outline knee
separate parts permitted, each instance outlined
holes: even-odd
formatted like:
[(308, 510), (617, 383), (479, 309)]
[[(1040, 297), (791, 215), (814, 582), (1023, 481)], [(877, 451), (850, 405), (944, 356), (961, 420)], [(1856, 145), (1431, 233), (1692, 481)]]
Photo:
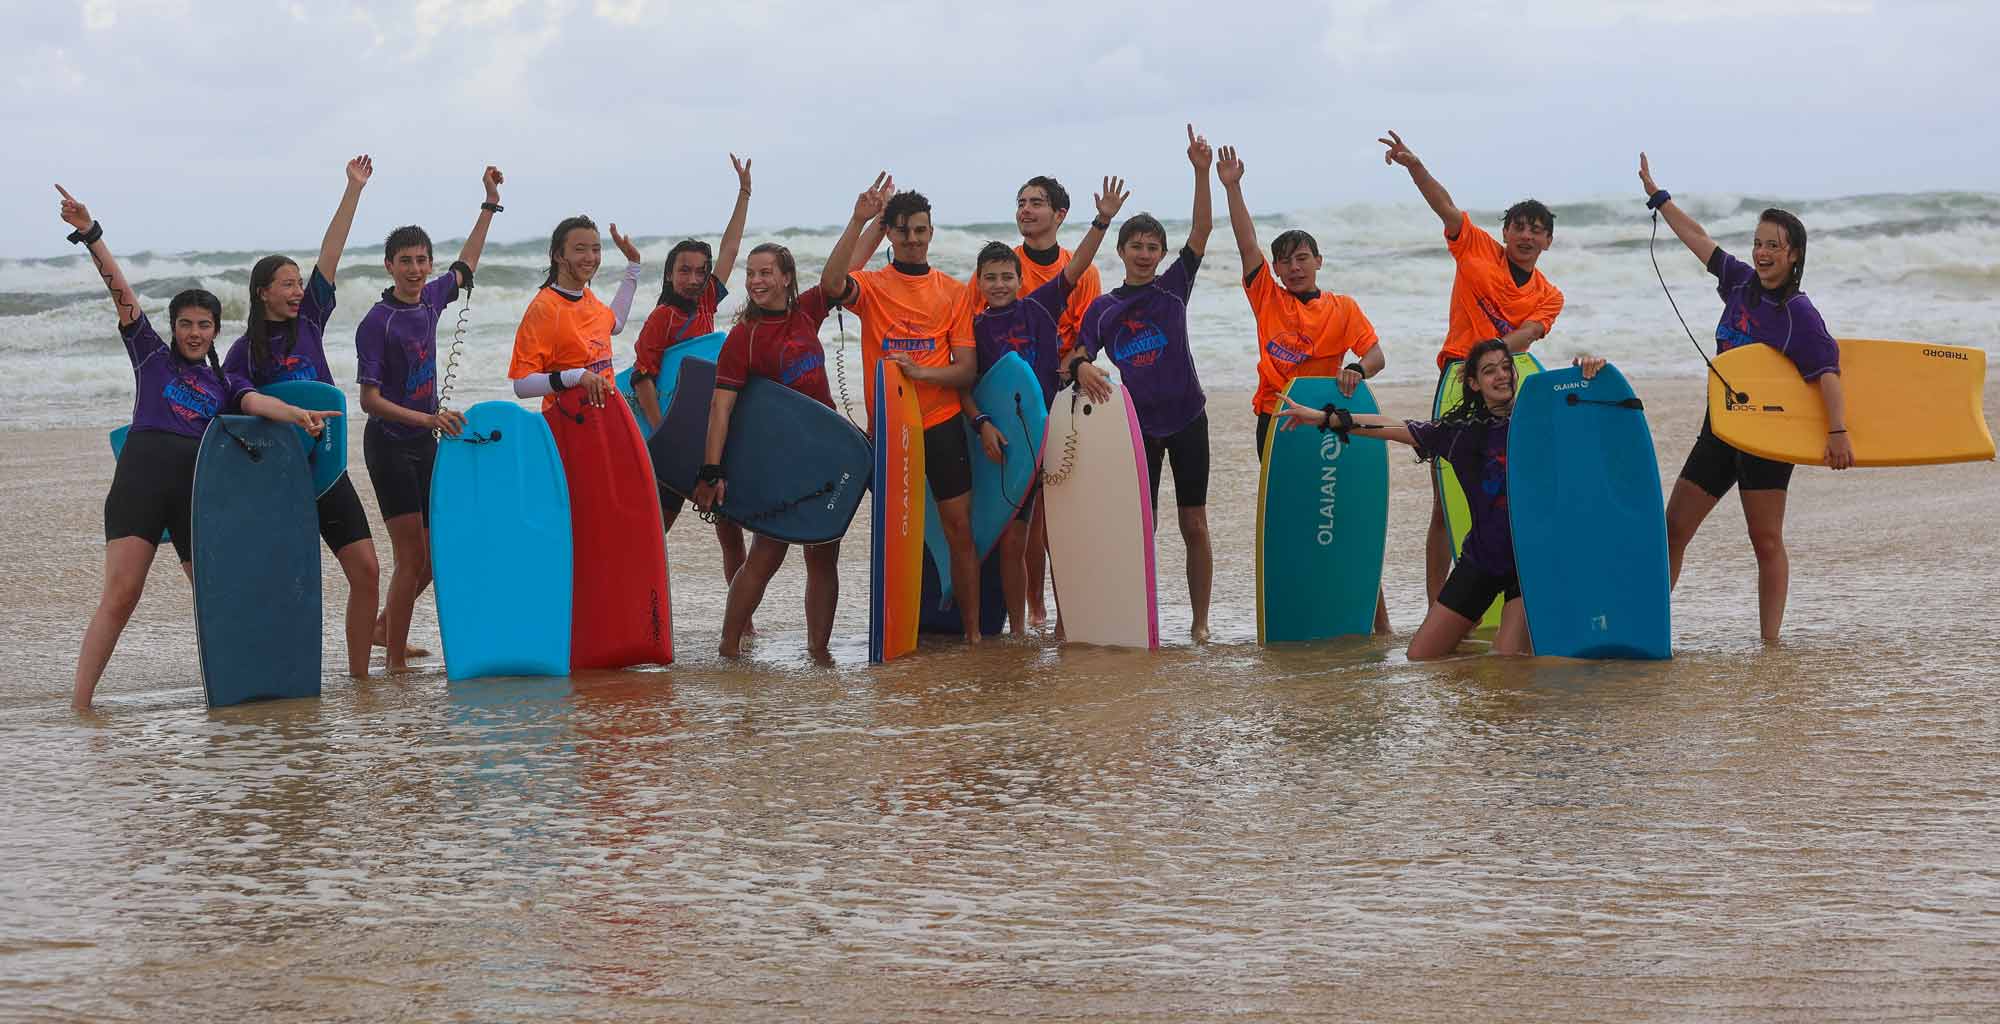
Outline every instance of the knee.
[(1209, 528), (1204, 506), (1200, 508), (1184, 508), (1179, 511), (1179, 526), (1184, 539), (1190, 544), (1200, 543), (1205, 545), (1209, 540)]
[(1669, 547), (1673, 549), (1684, 549), (1691, 541), (1697, 530), (1698, 522), (1683, 518), (1669, 516), (1666, 523), (1666, 533)]
[(1755, 556), (1760, 563), (1784, 558), (1786, 554), (1781, 527), (1754, 527), (1749, 530), (1749, 537)]
[(140, 576), (130, 580), (107, 581), (100, 602), (101, 610), (121, 623), (128, 620), (136, 609), (144, 588), (144, 577)]

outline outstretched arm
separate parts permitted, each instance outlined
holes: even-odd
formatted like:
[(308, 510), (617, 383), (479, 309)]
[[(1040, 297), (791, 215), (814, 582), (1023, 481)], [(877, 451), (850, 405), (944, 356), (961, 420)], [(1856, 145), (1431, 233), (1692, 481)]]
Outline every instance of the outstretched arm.
[(1425, 200), (1444, 225), (1447, 237), (1455, 240), (1465, 215), (1455, 204), (1443, 185), (1430, 175), (1422, 162), (1394, 131), (1389, 131), (1388, 136), (1377, 140), (1388, 147), (1384, 154), (1385, 164), (1394, 163), (1405, 167)]
[[(141, 315), (138, 297), (127, 281), (114, 257), (102, 239), (100, 229), (100, 237), (88, 243), (88, 250), (92, 260), (109, 291), (117, 311), (119, 327), (123, 328), (137, 321)], [(86, 206), (72, 197), (59, 183), (56, 188), (63, 198), (60, 207), (61, 219), (79, 232), (89, 233), (95, 223)]]
[[(1669, 199), (1657, 206), (1657, 210), (1675, 234), (1697, 259), (1706, 267), (1717, 245), (1698, 222)], [(1650, 173), (1650, 167), (1646, 154), (1642, 151), (1639, 171), (1639, 175), (1649, 201), (1661, 191), (1656, 185)]]
[(866, 225), (877, 219), (894, 189), (893, 179), (885, 172), (880, 172), (872, 184), (857, 197), (849, 222), (830, 253), (821, 280), (822, 293), (831, 301), (844, 302), (852, 298), (848, 293), (848, 274), (862, 268), (851, 263), (856, 243)]
[(1225, 191), (1233, 233), (1238, 247), (1242, 265), (1242, 277), (1247, 280), (1264, 262), (1254, 224), (1241, 191), (1241, 182), (1244, 172), (1244, 165), (1233, 146), (1222, 146), (1219, 152), (1216, 169)]
[(1098, 225), (1108, 225), (1119, 211), (1130, 194), (1121, 178), (1110, 176), (1103, 178), (1102, 192), (1093, 196), (1097, 216), (1061, 272), (1071, 288), (1075, 287), (1083, 275), (1090, 267), (1106, 233), (1106, 228)]
[(1205, 137), (1197, 135), (1190, 122), (1187, 126), (1189, 141), (1187, 153), (1194, 169), (1195, 179), (1192, 219), (1187, 245), (1198, 257), (1205, 254), (1205, 247), (1212, 228), (1212, 204), (1208, 172), (1213, 159), (1213, 151)]
[[(492, 210), (482, 206), (473, 227), (460, 250), (458, 260), (475, 270), (481, 255), (493, 214)], [(502, 172), (496, 167), (488, 165), (481, 178), (484, 188), (484, 203), (499, 206), (498, 186), (505, 181)], [(460, 288), (466, 288), (471, 282), (462, 278), (457, 283)]]
[(864, 270), (870, 259), (881, 247), (886, 236), (886, 226), (880, 221), (879, 215), (867, 224), (859, 237), (859, 242), (852, 251), (848, 270)]
[(364, 153), (349, 161), (346, 167), (347, 184), (341, 200), (323, 237), (316, 265), (322, 277), (330, 284), (335, 284), (339, 260), (344, 250), (358, 204), (360, 193), (372, 175), (372, 159)]
[[(1416, 441), (1405, 422), (1392, 417), (1370, 414), (1350, 414), (1347, 418), (1352, 428), (1363, 431), (1365, 436), (1381, 438), (1413, 446)], [(1330, 427), (1338, 425), (1339, 417), (1322, 410), (1301, 405), (1287, 394), (1281, 395), (1284, 405), (1276, 412), (1281, 419), (1280, 429), (1289, 430), (1299, 426)]]
[(726, 282), (730, 276), (738, 256), (747, 217), (747, 211), (751, 195), (751, 160), (747, 158), (739, 161), (734, 154), (730, 154), (730, 159), (739, 180), (739, 187), (731, 217), (721, 238), (713, 273), (717, 280)]

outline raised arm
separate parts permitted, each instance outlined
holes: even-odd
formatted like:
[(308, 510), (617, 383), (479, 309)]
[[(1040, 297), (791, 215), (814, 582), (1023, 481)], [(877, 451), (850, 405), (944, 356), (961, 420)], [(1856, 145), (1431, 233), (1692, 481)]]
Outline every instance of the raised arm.
[(739, 187), (731, 217), (721, 238), (713, 273), (717, 280), (726, 282), (731, 274), (739, 253), (752, 191), (751, 176), (751, 161), (748, 157), (740, 160), (733, 154), (729, 156), (739, 181)]
[(821, 280), (822, 292), (829, 300), (843, 302), (852, 298), (848, 293), (848, 274), (862, 268), (851, 261), (857, 240), (867, 226), (876, 221), (894, 190), (894, 182), (887, 172), (879, 172), (873, 183), (857, 197), (850, 219), (829, 255)]
[(1207, 241), (1212, 229), (1212, 204), (1209, 180), (1209, 171), (1214, 156), (1212, 148), (1205, 138), (1196, 134), (1190, 122), (1187, 126), (1189, 141), (1187, 153), (1194, 170), (1195, 180), (1192, 219), (1187, 245), (1198, 257), (1204, 255)]
[[(488, 165), (482, 176), (484, 199), (473, 228), (469, 233), (459, 253), (458, 260), (475, 270), (481, 255), (493, 214), (500, 207), (498, 186), (504, 182), (504, 174), (496, 167)], [(463, 289), (472, 283), (461, 276), (457, 285)]]
[(865, 269), (870, 259), (881, 247), (886, 236), (887, 229), (878, 216), (867, 223), (859, 236), (859, 242), (853, 249), (848, 264), (849, 271)]
[(111, 252), (102, 240), (102, 232), (83, 203), (75, 199), (58, 183), (56, 188), (61, 195), (60, 214), (62, 220), (73, 228), (77, 234), (90, 239), (87, 246), (92, 261), (109, 291), (118, 315), (118, 324), (122, 328), (136, 322), (141, 315), (138, 297), (127, 281)]
[(330, 284), (336, 283), (338, 263), (344, 250), (358, 204), (360, 193), (372, 175), (372, 160), (366, 153), (350, 160), (346, 166), (346, 185), (344, 193), (322, 240), (316, 265), (322, 277)]
[(1103, 179), (1101, 192), (1093, 196), (1097, 215), (1061, 272), (1073, 289), (1090, 267), (1112, 220), (1117, 214), (1130, 194), (1120, 177), (1108, 176)]
[(1386, 138), (1377, 139), (1388, 148), (1384, 154), (1385, 164), (1394, 163), (1404, 167), (1428, 204), (1444, 224), (1447, 237), (1455, 239), (1464, 218), (1463, 211), (1455, 205), (1451, 197), (1442, 184), (1432, 177), (1422, 162), (1392, 129)]
[(1244, 164), (1232, 146), (1222, 146), (1219, 151), (1216, 167), (1217, 176), (1224, 187), (1232, 229), (1239, 251), (1242, 267), (1242, 277), (1247, 280), (1264, 262), (1254, 224), (1241, 191), (1241, 182), (1244, 172)]
[[(1674, 233), (1698, 260), (1706, 267), (1717, 246), (1701, 225), (1672, 201), (1670, 195), (1654, 207)], [(1639, 176), (1651, 206), (1654, 197), (1663, 193), (1653, 181), (1647, 155), (1642, 151), (1639, 170)]]
[(628, 262), (618, 288), (609, 306), (614, 315), (613, 335), (620, 334), (628, 321), (630, 308), (635, 294), (642, 266), (642, 255), (636, 244), (630, 236), (620, 234), (615, 222), (609, 224), (609, 232), (615, 245), (626, 257)]

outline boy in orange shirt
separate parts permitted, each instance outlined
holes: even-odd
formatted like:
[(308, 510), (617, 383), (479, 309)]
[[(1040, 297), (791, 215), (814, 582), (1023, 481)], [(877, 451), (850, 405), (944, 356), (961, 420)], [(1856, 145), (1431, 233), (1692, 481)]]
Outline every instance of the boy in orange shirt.
[[(1476, 226), (1395, 132), (1377, 140), (1386, 146), (1385, 162), (1404, 166), (1426, 201), (1444, 224), (1445, 239), (1456, 264), (1447, 335), (1437, 361), (1442, 372), (1451, 361), (1462, 360), (1477, 342), (1495, 337), (1505, 341), (1510, 353), (1525, 353), (1533, 343), (1549, 334), (1563, 306), (1563, 295), (1535, 266), (1552, 242), (1554, 213), (1533, 198), (1512, 205), (1503, 215), (1501, 241)], [(1440, 495), (1435, 491), (1426, 555), (1427, 596), (1434, 601), (1452, 562)]]
[[(1350, 397), (1359, 381), (1378, 374), (1386, 362), (1371, 322), (1352, 298), (1319, 290), (1317, 275), (1324, 263), (1315, 238), (1303, 230), (1287, 230), (1274, 239), (1269, 263), (1260, 250), (1255, 226), (1242, 193), (1243, 162), (1231, 145), (1219, 149), (1216, 171), (1226, 195), (1232, 229), (1240, 252), (1244, 289), (1257, 324), (1258, 384), (1252, 407), (1257, 416), (1256, 439), (1259, 460), (1264, 457), (1266, 440), (1283, 392), (1294, 377), (1338, 375), (1340, 393)], [(1385, 602), (1379, 594), (1375, 630), (1383, 635), (1390, 631)], [(1341, 359), (1351, 355), (1355, 359), (1342, 368)]]
[[(915, 388), (923, 416), (926, 478), (936, 503), (950, 553), (953, 588), (967, 642), (977, 644), (981, 638), (979, 613), (980, 569), (971, 530), (971, 468), (958, 391), (975, 386), (977, 376), (970, 302), (973, 291), (964, 283), (927, 265), (932, 229), (929, 201), (915, 191), (893, 194), (882, 207), (880, 222), (892, 246), (891, 265), (877, 270), (863, 269), (872, 248), (859, 249), (849, 274), (829, 264), (823, 286), (828, 299), (856, 312), (862, 322), (864, 398), (871, 412), (876, 361), (885, 358), (898, 363)], [(836, 249), (861, 237), (869, 222), (858, 204)], [(881, 190), (893, 189), (893, 182), (877, 178)]]

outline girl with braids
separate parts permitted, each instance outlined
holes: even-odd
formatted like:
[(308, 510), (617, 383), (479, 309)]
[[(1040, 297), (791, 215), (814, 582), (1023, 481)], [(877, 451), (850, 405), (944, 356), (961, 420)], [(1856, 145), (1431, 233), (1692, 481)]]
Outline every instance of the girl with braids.
[[(632, 385), (647, 433), (657, 428), (664, 414), (656, 381), (664, 351), (677, 343), (715, 332), (715, 310), (728, 293), (726, 282), (731, 275), (740, 248), (751, 192), (751, 163), (729, 154), (739, 182), (733, 211), (720, 239), (719, 258), (715, 258), (706, 242), (691, 238), (676, 243), (668, 253), (660, 298), (642, 327), (637, 340)], [(740, 525), (719, 519), (713, 526), (722, 551), (725, 583), (733, 578), (745, 559), (745, 539)], [(662, 486), (660, 496), (663, 524), (670, 531), (684, 503), (680, 496)]]
[(59, 186), (62, 219), (75, 229), (68, 240), (86, 245), (93, 263), (110, 291), (135, 377), (136, 390), (129, 436), (105, 501), (106, 554), (103, 592), (83, 638), (74, 678), (73, 705), (87, 709), (114, 648), (139, 599), (162, 532), (168, 532), (184, 573), (192, 580), (190, 548), (193, 471), (200, 438), (215, 415), (235, 410), (301, 426), (317, 437), (325, 420), (338, 413), (310, 412), (255, 392), (248, 381), (227, 373), (213, 351), (221, 319), (221, 300), (203, 289), (188, 289), (172, 297), (168, 310), (173, 342), (163, 341), (140, 308), (138, 295), (128, 282), (85, 205)]
[[(1413, 661), (1447, 656), (1474, 629), (1497, 595), (1507, 595), (1494, 647), (1499, 654), (1524, 655), (1532, 653), (1513, 551), (1506, 490), (1508, 429), (1517, 378), (1507, 341), (1495, 337), (1473, 346), (1467, 356), (1462, 405), (1436, 421), (1405, 421), (1378, 415), (1356, 415), (1335, 405), (1313, 410), (1284, 397), (1281, 430), (1307, 423), (1346, 436), (1352, 430), (1368, 430), (1370, 435), (1412, 446), (1421, 462), (1438, 456), (1449, 460), (1467, 497), (1472, 519), (1461, 554), (1408, 647), (1407, 656)], [(1587, 380), (1605, 364), (1604, 359), (1583, 356), (1575, 361)]]
[[(1639, 173), (1649, 204), (1716, 279), (1724, 308), (1716, 330), (1717, 355), (1744, 344), (1764, 343), (1780, 350), (1795, 364), (1804, 380), (1817, 382), (1827, 411), (1829, 429), (1823, 463), (1836, 471), (1852, 466), (1853, 450), (1847, 434), (1838, 347), (1811, 301), (1800, 291), (1807, 255), (1807, 230), (1791, 212), (1774, 208), (1762, 212), (1751, 244), (1753, 261), (1748, 265), (1726, 252), (1654, 182), (1646, 156), (1642, 152)], [(1737, 450), (1716, 436), (1707, 417), (1671, 492), (1666, 509), (1670, 579), (1677, 584), (1686, 548), (1713, 507), (1735, 486), (1741, 486), (1741, 503), (1757, 564), (1760, 633), (1766, 644), (1778, 641), (1788, 594), (1789, 562), (1783, 539), (1783, 520), (1792, 465), (1761, 458)]]
[(549, 266), (542, 287), (528, 305), (517, 331), (509, 372), (517, 398), (541, 397), (544, 411), (554, 405), (556, 392), (581, 386), (590, 405), (603, 406), (607, 396), (616, 397), (610, 338), (623, 331), (643, 265), (637, 245), (610, 224), (611, 239), (629, 261), (611, 305), (607, 306), (588, 288), (602, 261), (602, 242), (593, 220), (578, 214), (558, 222), (549, 242)]
[[(335, 279), (361, 192), (372, 175), (372, 160), (365, 153), (346, 163), (346, 188), (324, 235), (312, 272), (303, 278), (295, 261), (278, 253), (264, 257), (253, 266), (250, 277), (246, 333), (234, 342), (224, 360), (225, 369), (259, 387), (286, 380), (307, 379), (335, 385), (324, 349), (324, 330), (335, 305)], [(357, 679), (367, 677), (373, 636), (378, 630), (379, 566), (364, 508), (349, 476), (345, 473), (316, 500), (320, 535), (341, 566), (349, 586), (345, 623), (349, 674)]]
[[(714, 510), (725, 501), (727, 482), (721, 465), (737, 395), (753, 375), (779, 383), (834, 408), (818, 329), (838, 302), (827, 297), (829, 288), (842, 288), (859, 233), (851, 230), (843, 234), (828, 257), (821, 283), (802, 293), (798, 291), (795, 261), (789, 249), (777, 243), (762, 243), (751, 250), (747, 259), (745, 289), (750, 300), (743, 305), (718, 357), (704, 458), (693, 502), (699, 510)], [(743, 637), (768, 585), (787, 555), (790, 544), (757, 534), (743, 564), (730, 581), (719, 651), (725, 658), (739, 655)], [(838, 596), (839, 541), (805, 547), (808, 650), (813, 659), (825, 662)], [(895, 189), (884, 173), (856, 199), (855, 223), (863, 223), (880, 214)]]

